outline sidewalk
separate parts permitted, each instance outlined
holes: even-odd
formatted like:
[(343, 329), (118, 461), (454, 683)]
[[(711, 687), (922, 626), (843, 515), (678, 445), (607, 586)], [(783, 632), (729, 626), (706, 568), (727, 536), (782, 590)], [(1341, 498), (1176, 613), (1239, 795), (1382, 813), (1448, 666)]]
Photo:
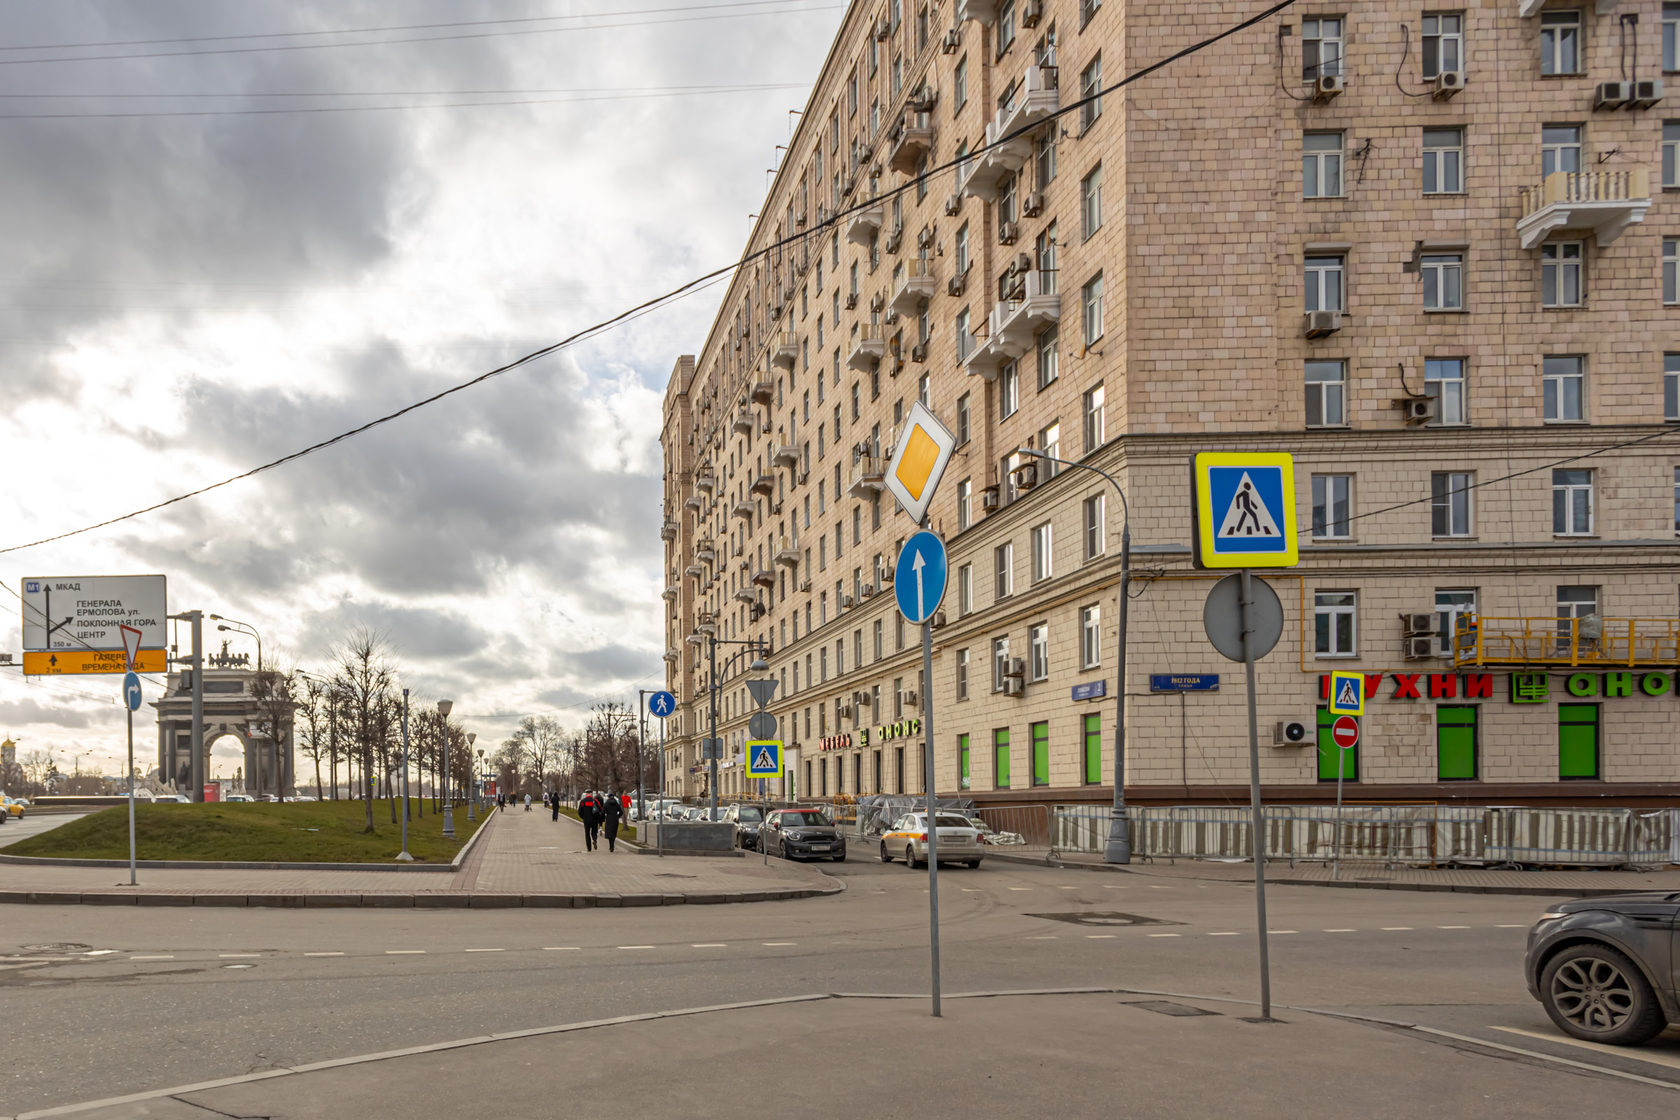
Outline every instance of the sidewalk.
[(319, 870), (215, 867), (139, 868), (139, 886), (129, 886), (127, 864), (87, 866), (0, 864), (0, 903), (191, 906), (367, 907), (611, 907), (767, 901), (837, 893), (843, 889), (841, 882), (810, 868), (773, 860), (766, 866), (756, 859), (640, 856), (621, 843), (617, 852), (584, 850), (582, 825), (563, 814), (557, 822), (534, 809), (492, 812), (459, 868), (428, 872), (381, 870)]

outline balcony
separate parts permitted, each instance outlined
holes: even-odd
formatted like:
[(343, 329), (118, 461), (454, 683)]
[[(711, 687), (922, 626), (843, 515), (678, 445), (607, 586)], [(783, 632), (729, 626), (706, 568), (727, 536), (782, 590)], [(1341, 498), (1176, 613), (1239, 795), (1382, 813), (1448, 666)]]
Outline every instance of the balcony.
[(703, 505), (703, 499), (698, 495), (690, 495), (684, 502), (684, 508), (688, 510), (699, 511)]
[(709, 613), (703, 613), (698, 616), (695, 629), (696, 633), (708, 636), (715, 635), (716, 629), (715, 617)]
[[(1051, 116), (1059, 109), (1059, 72), (1056, 66), (1031, 65), (1027, 69), (1022, 81), (1014, 88), (1006, 104), (1000, 108), (995, 119), (1000, 137), (1030, 128)], [(988, 133), (988, 142), (994, 138)]]
[(1005, 142), (998, 143), (1006, 133), (1000, 124), (1005, 112), (1000, 110), (986, 126), (984, 148), (958, 167), (958, 189), (960, 193), (989, 202), (995, 202), (1001, 193), (1002, 180), (1022, 167), (1031, 155), (1032, 141), (1026, 134), (1017, 135)]
[(753, 417), (749, 411), (744, 409), (737, 412), (732, 422), (732, 431), (741, 434), (751, 434), (754, 427)]
[(663, 541), (670, 542), (676, 539), (678, 532), (678, 522), (666, 518), (662, 523), (660, 532), (660, 536)]
[(957, 23), (972, 20), (991, 26), (996, 20), (998, 7), (997, 0), (957, 0), (955, 11)]
[[(959, 358), (967, 374), (980, 376), (989, 381), (995, 379), (1000, 366), (1018, 355), (1008, 353), (990, 328), (985, 336), (965, 334), (958, 338)], [(987, 319), (989, 326), (998, 314), (996, 307)]]
[(769, 405), (774, 399), (775, 393), (775, 383), (767, 376), (762, 376), (752, 384), (751, 393), (751, 399), (756, 403)]
[(684, 571), (686, 575), (697, 578), (704, 575), (704, 568), (700, 562), (696, 560), (685, 567)]
[(715, 549), (709, 544), (704, 544), (697, 548), (694, 554), (694, 558), (697, 563), (707, 565), (715, 565), (717, 557)]
[(755, 585), (766, 588), (774, 588), (776, 581), (775, 573), (769, 569), (759, 569), (754, 572), (750, 581)]
[(933, 275), (931, 261), (918, 259), (909, 262), (905, 272), (896, 282), (889, 304), (892, 310), (904, 316), (918, 312), (933, 296), (937, 287), (937, 278)]
[(756, 511), (755, 503), (749, 499), (742, 499), (735, 504), (732, 509), (732, 514), (750, 521)]
[(884, 479), (887, 460), (879, 456), (861, 456), (853, 468), (848, 494), (855, 498), (865, 498), (870, 495), (880, 493), (885, 487)]
[(749, 587), (742, 587), (734, 592), (732, 596), (732, 600), (749, 604), (757, 604), (756, 593)]
[[(1519, 0), (1519, 16), (1525, 18), (1531, 17), (1539, 13), (1545, 0)], [(1596, 0), (1595, 6), (1598, 12), (1607, 12), (1616, 7), (1616, 0)]]
[(791, 371), (796, 363), (798, 352), (798, 346), (796, 336), (790, 332), (785, 332), (780, 335), (776, 346), (771, 354), (771, 361), (772, 365)]
[(1016, 284), (1007, 297), (994, 306), (988, 321), (991, 335), (1010, 357), (1019, 357), (1032, 348), (1035, 333), (1042, 326), (1059, 320), (1061, 307), (1056, 285), (1057, 275), (1054, 270), (1034, 270), (1016, 276)]
[(667, 602), (674, 602), (680, 595), (681, 588), (680, 584), (670, 584), (665, 587), (662, 592), (662, 599)]
[(846, 224), (845, 237), (850, 242), (861, 245), (867, 245), (880, 229), (884, 219), (884, 208), (877, 202), (872, 202), (848, 216)]
[(801, 552), (796, 539), (783, 536), (780, 540), (780, 546), (773, 559), (777, 563), (785, 565), (791, 569), (796, 567), (801, 558)]
[(848, 368), (866, 372), (876, 367), (885, 354), (886, 346), (883, 328), (880, 324), (866, 323), (861, 325), (858, 335), (852, 345), (847, 362)]
[(694, 482), (697, 489), (708, 492), (713, 490), (716, 482), (715, 477), (709, 469), (703, 469), (696, 474)]
[(752, 493), (768, 497), (773, 495), (775, 490), (775, 481), (773, 476), (769, 474), (761, 474), (753, 479), (750, 488)]
[(888, 153), (888, 165), (894, 170), (906, 175), (914, 174), (919, 163), (931, 150), (935, 136), (930, 113), (906, 110), (901, 119)]
[(668, 663), (676, 664), (680, 659), (680, 648), (676, 647), (671, 647), (664, 652), (663, 659)]
[(1555, 172), (1547, 176), (1538, 187), (1522, 187), (1522, 213), (1516, 227), (1524, 250), (1535, 248), (1556, 230), (1593, 230), (1600, 248), (1611, 244), (1628, 226), (1642, 222), (1652, 203), (1647, 167), (1613, 171)]
[(685, 641), (697, 645), (705, 642), (708, 635), (698, 631), (686, 636)]
[(1566, 619), (1554, 617), (1476, 617), (1463, 619), (1453, 637), (1453, 661), (1456, 666), (1628, 668), (1645, 667), (1671, 670), (1680, 658), (1680, 620), (1659, 618), (1617, 619), (1590, 615)]
[(773, 464), (780, 466), (797, 467), (801, 458), (801, 453), (798, 445), (784, 444), (775, 447), (772, 457)]

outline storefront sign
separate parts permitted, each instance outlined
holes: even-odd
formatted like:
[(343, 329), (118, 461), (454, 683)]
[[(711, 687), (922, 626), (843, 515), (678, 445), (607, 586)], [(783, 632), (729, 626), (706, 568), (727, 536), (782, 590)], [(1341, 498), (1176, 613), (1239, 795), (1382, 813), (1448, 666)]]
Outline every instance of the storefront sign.
[(1219, 688), (1219, 674), (1150, 674), (1150, 691), (1155, 692), (1215, 691)]
[[(1384, 698), (1378, 689), (1386, 675), (1392, 683), (1386, 699), (1401, 700), (1459, 700), (1492, 699), (1494, 694), (1494, 673), (1421, 673), (1363, 674), (1367, 696), (1372, 699)], [(1660, 697), (1676, 691), (1675, 677), (1667, 672), (1610, 671), (1606, 672), (1577, 672), (1564, 675), (1561, 691), (1574, 698), (1647, 696)], [(1553, 674), (1543, 671), (1509, 673), (1509, 702), (1514, 703), (1544, 703), (1554, 695)], [(1329, 700), (1331, 674), (1319, 674), (1319, 700)]]
[(921, 719), (907, 719), (888, 724), (879, 725), (872, 729), (868, 728), (859, 729), (859, 746), (868, 747), (873, 739), (876, 743), (918, 735), (921, 730)]
[(1071, 697), (1073, 701), (1083, 701), (1102, 697), (1106, 695), (1106, 679), (1074, 685), (1071, 690)]
[(848, 748), (852, 745), (852, 737), (848, 734), (837, 735), (824, 737), (819, 740), (819, 751), (825, 751), (841, 750)]

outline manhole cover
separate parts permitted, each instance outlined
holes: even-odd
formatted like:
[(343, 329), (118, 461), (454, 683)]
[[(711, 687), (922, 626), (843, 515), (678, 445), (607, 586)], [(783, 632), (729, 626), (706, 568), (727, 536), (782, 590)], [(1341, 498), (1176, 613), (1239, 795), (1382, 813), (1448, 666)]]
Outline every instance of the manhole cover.
[(1148, 1001), (1122, 1001), (1123, 1004), (1166, 1015), (1178, 1017), (1216, 1016), (1220, 1013), (1170, 1001), (1152, 1000)]
[(44, 943), (24, 945), (21, 949), (31, 952), (55, 952), (74, 951), (91, 949), (92, 945), (83, 943), (59, 942), (61, 943)]
[(1063, 912), (1028, 914), (1025, 916), (1089, 926), (1135, 926), (1183, 924), (1129, 913), (1106, 911), (1092, 911), (1090, 912)]

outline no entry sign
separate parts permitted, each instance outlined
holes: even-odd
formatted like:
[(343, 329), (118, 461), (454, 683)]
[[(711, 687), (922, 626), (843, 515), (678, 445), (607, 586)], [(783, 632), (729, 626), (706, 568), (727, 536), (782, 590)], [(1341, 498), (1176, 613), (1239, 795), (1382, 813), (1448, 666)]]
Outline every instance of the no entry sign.
[(1356, 717), (1343, 715), (1335, 720), (1331, 728), (1331, 737), (1336, 746), (1345, 750), (1357, 745), (1359, 738), (1359, 722)]

